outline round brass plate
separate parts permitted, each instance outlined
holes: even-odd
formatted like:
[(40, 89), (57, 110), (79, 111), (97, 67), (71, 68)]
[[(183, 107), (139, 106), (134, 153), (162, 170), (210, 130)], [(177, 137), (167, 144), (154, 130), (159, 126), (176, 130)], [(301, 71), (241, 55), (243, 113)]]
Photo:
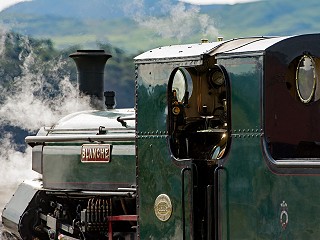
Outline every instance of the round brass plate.
[(155, 214), (160, 221), (166, 221), (171, 217), (172, 211), (172, 206), (171, 201), (168, 195), (164, 194), (160, 194), (155, 200), (154, 209)]

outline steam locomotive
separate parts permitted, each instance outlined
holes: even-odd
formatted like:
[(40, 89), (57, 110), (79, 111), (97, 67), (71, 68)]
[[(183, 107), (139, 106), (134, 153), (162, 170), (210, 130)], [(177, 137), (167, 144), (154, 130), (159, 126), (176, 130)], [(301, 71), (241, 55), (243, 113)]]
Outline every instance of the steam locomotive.
[[(42, 180), (26, 181), (20, 185), (3, 212), (2, 221), (5, 228), (22, 239), (226, 239), (316, 239), (320, 237), (320, 100), (320, 33), (285, 37), (260, 37), (238, 38), (232, 40), (160, 47), (144, 53), (135, 58), (135, 109), (114, 109), (114, 92), (103, 93), (103, 80), (104, 64), (110, 56), (102, 51), (79, 51), (71, 55), (77, 64), (79, 87), (82, 92), (90, 95), (97, 110), (86, 111), (70, 114), (52, 126), (41, 128), (36, 136), (28, 136), (25, 141), (33, 147), (32, 169), (42, 175)], [(107, 106), (102, 106), (104, 95)]]

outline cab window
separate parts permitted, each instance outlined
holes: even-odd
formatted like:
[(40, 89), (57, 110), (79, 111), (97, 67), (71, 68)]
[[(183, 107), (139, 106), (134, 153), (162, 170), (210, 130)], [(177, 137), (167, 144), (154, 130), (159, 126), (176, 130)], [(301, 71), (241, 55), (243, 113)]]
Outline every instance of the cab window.
[(290, 63), (287, 69), (284, 83), (277, 83), (274, 81), (270, 84), (266, 84), (265, 133), (265, 138), (268, 146), (268, 150), (273, 158), (277, 160), (304, 159), (311, 159), (315, 158), (320, 159), (320, 116), (319, 112), (320, 106), (320, 93), (319, 70), (320, 63), (319, 59), (310, 54), (306, 54), (297, 57)]
[(228, 130), (229, 126), (228, 122), (227, 83), (226, 75), (220, 66), (215, 65), (210, 68), (193, 67), (187, 68), (176, 68), (172, 73), (169, 80), (168, 89), (168, 123), (169, 133), (171, 137), (170, 145), (172, 153), (176, 158), (181, 159), (189, 158), (198, 159), (216, 160), (220, 159), (224, 156), (228, 138)]

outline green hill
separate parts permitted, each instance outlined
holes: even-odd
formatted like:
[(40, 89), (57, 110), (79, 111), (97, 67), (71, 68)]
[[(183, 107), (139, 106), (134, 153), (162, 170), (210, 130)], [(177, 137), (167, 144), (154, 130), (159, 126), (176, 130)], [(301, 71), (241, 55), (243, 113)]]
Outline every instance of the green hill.
[(241, 36), (256, 35), (291, 35), (307, 33), (320, 32), (320, 26), (319, 22), (320, 18), (319, 14), (320, 6), (317, 0), (302, 1), (282, 0), (267, 0), (258, 2), (229, 6), (225, 6), (221, 9), (212, 9), (206, 12), (212, 16), (219, 16), (218, 24), (222, 34), (228, 38)]
[(89, 1), (85, 0), (54, 1), (46, 0), (33, 0), (33, 1), (20, 3), (0, 13), (0, 23), (16, 32), (40, 38), (50, 38), (56, 47), (63, 48), (78, 44), (88, 47), (95, 47), (97, 42), (106, 42), (130, 52), (135, 53), (141, 50), (145, 50), (162, 45), (177, 43), (187, 43), (197, 41), (204, 37), (214, 41), (219, 34), (226, 39), (251, 35), (289, 35), (316, 32), (320, 31), (319, 17), (320, 5), (317, 0), (302, 1), (282, 0), (268, 0), (243, 4), (229, 5), (221, 5), (195, 6), (184, 4), (174, 0), (158, 1), (145, 0), (141, 6), (133, 5), (134, 1), (124, 0), (120, 1), (104, 0)]

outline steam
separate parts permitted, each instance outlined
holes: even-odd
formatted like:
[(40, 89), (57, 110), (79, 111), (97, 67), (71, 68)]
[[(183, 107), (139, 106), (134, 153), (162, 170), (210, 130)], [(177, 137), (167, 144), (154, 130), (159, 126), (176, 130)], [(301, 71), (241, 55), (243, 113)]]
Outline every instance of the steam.
[(5, 50), (5, 43), (7, 38), (6, 35), (6, 30), (5, 28), (1, 26), (0, 31), (0, 56), (3, 56), (3, 54)]
[[(38, 61), (36, 56), (29, 42), (28, 38), (24, 38), (24, 46), (19, 58), (22, 63), (21, 68), (22, 74), (13, 80), (9, 87), (0, 86), (0, 90), (4, 98), (3, 102), (0, 106), (0, 125), (8, 124), (29, 131), (34, 131), (45, 125), (51, 125), (63, 116), (71, 112), (78, 111), (86, 109), (90, 109), (88, 99), (80, 99), (78, 91), (74, 85), (69, 81), (69, 75), (62, 74), (66, 61), (60, 58), (49, 61), (45, 63)], [(45, 74), (50, 77), (50, 80), (46, 79)]]
[[(0, 142), (0, 146), (2, 150), (6, 149), (5, 151), (1, 151), (0, 157), (1, 161), (1, 166), (0, 175), (1, 173), (0, 188), (3, 189), (12, 188), (23, 181), (28, 178), (35, 178), (39, 176), (34, 172), (24, 171), (26, 169), (31, 170), (31, 160), (26, 161), (26, 159), (29, 159), (31, 155), (31, 148), (27, 148), (25, 152), (21, 152), (16, 150), (18, 147), (14, 142), (12, 133), (5, 133)], [(11, 181), (9, 180), (15, 178)]]
[[(125, 12), (135, 20), (140, 25), (156, 32), (160, 36), (164, 38), (174, 38), (180, 41), (190, 36), (200, 34), (204, 37), (209, 37), (211, 38), (219, 35), (217, 29), (216, 29), (214, 20), (206, 14), (200, 14), (200, 7), (195, 5), (187, 6), (182, 2), (180, 2), (175, 5), (171, 4), (169, 0), (161, 0), (158, 12), (160, 12), (162, 16), (156, 17), (146, 13), (143, 0), (135, 0), (125, 6)], [(148, 9), (151, 14), (154, 9)]]
[[(80, 98), (78, 90), (75, 85), (71, 83), (68, 74), (63, 71), (66, 61), (61, 58), (55, 59), (44, 63), (38, 60), (27, 37), (22, 40), (22, 50), (19, 56), (21, 63), (21, 75), (17, 77), (7, 86), (0, 85), (2, 101), (0, 105), (0, 126), (7, 125), (31, 132), (34, 132), (43, 126), (50, 126), (63, 116), (72, 112), (90, 109), (89, 98)], [(0, 189), (5, 184), (9, 184), (9, 176), (13, 177), (13, 185), (21, 181), (20, 174), (25, 178), (25, 169), (31, 169), (29, 164), (31, 157), (29, 153), (30, 149), (27, 148), (26, 152), (17, 152), (18, 147), (14, 143), (12, 133), (6, 133), (0, 141), (1, 159), (0, 177), (8, 175), (8, 178), (3, 178), (0, 181)], [(14, 169), (15, 174), (10, 174), (10, 169)], [(23, 164), (29, 165), (28, 167), (23, 167)], [(0, 46), (1, 50), (6, 46)]]
[[(33, 179), (40, 176), (31, 170), (31, 147), (22, 147), (16, 144), (14, 139), (16, 132), (11, 132), (3, 126), (9, 126), (14, 129), (19, 129), (27, 131), (31, 134), (35, 134), (36, 130), (43, 126), (50, 126), (63, 116), (76, 111), (86, 110), (90, 109), (89, 99), (85, 97), (80, 99), (75, 83), (71, 83), (69, 73), (63, 71), (67, 61), (60, 57), (43, 63), (35, 53), (28, 38), (25, 37), (20, 39), (21, 51), (19, 55), (21, 74), (8, 83), (3, 85), (3, 78), (0, 87), (0, 128), (2, 135), (0, 141), (0, 200), (0, 217), (5, 203), (7, 203), (19, 183), (26, 179)], [(0, 39), (0, 51), (6, 51), (7, 43), (11, 39), (10, 34), (2, 32)]]

